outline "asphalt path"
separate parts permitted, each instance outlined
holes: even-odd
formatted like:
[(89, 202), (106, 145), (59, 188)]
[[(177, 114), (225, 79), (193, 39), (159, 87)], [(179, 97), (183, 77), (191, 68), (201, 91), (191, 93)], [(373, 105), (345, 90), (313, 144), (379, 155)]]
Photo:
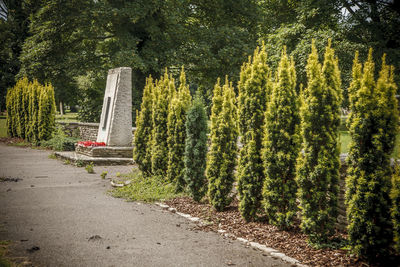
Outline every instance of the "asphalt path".
[(198, 231), (194, 229), (195, 224), (175, 214), (165, 211), (156, 205), (131, 202), (111, 197), (108, 193), (110, 189), (109, 180), (102, 180), (100, 174), (104, 171), (108, 171), (108, 176), (115, 176), (116, 172), (127, 173), (133, 166), (124, 166), (94, 167), (96, 174), (88, 174), (85, 169), (69, 165), (64, 165), (62, 161), (48, 158), (50, 151), (0, 145), (0, 240), (10, 240), (10, 255), (34, 266), (216, 266), (291, 266), (279, 259), (275, 259), (242, 243), (225, 238), (215, 233)]

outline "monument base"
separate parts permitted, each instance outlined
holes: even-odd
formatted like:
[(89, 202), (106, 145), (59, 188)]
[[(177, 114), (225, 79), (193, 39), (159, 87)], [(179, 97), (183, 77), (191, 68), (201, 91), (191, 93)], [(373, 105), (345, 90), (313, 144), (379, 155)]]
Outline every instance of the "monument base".
[(93, 157), (82, 154), (81, 154), (74, 152), (55, 152), (56, 157), (60, 159), (67, 160), (77, 165), (79, 164), (86, 165), (92, 163), (95, 165), (129, 165), (134, 164), (132, 157), (128, 158), (108, 157)]
[(106, 146), (92, 147), (76, 146), (75, 148), (75, 152), (79, 154), (82, 154), (91, 157), (95, 157), (114, 158), (132, 158), (133, 156), (133, 147), (112, 147)]

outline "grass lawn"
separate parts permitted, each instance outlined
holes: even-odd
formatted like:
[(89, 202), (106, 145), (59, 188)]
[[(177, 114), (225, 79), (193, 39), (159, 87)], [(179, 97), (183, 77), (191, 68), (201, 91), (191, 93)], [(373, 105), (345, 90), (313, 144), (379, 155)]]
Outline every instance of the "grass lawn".
[[(340, 131), (340, 137), (341, 149), (341, 153), (348, 153), (350, 144), (351, 138), (348, 132), (349, 131)], [(394, 150), (391, 156), (393, 157), (391, 158), (400, 158), (400, 134), (397, 135), (397, 136)]]
[(78, 121), (77, 117), (78, 113), (65, 113), (62, 117), (60, 114), (56, 114), (56, 121), (67, 122), (78, 122)]

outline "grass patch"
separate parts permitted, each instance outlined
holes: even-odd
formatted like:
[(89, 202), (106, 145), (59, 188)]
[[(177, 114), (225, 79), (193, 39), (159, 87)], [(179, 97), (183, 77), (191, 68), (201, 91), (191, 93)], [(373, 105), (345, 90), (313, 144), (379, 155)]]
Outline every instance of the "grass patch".
[(7, 137), (7, 133), (6, 120), (7, 119), (3, 118), (1, 119), (0, 120), (0, 137)]
[[(340, 131), (340, 137), (341, 153), (348, 153), (351, 140), (351, 137), (348, 131)], [(396, 140), (394, 150), (390, 157), (398, 159), (400, 158), (400, 134), (398, 134), (396, 138)]]
[(340, 147), (341, 153), (348, 153), (349, 149), (349, 147), (351, 139), (350, 135), (348, 131), (340, 131), (339, 135), (340, 137)]
[(121, 188), (116, 188), (111, 191), (112, 196), (126, 199), (130, 201), (135, 201), (152, 202), (156, 201), (172, 199), (179, 196), (184, 195), (181, 193), (175, 193), (175, 186), (172, 184), (165, 181), (165, 178), (157, 176), (148, 177), (144, 177), (140, 171), (136, 169), (129, 174), (123, 175), (131, 180), (130, 184)]
[(8, 248), (8, 246), (10, 243), (10, 241), (0, 241), (0, 266), (3, 267), (7, 267), (16, 266), (16, 264), (12, 263), (6, 256)]
[(64, 115), (56, 114), (56, 121), (67, 122), (78, 122), (77, 115), (78, 117), (78, 113), (65, 113)]

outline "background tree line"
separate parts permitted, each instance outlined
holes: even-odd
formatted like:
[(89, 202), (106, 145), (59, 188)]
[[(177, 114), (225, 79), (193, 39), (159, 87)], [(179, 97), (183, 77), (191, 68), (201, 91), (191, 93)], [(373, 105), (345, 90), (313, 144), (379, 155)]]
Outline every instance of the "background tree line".
[[(386, 52), (388, 64), (393, 64), (398, 75), (400, 67), (400, 10), (398, 2), (371, 0), (367, 1), (345, 0), (323, 1), (305, 0), (301, 1), (283, 0), (142, 0), (138, 1), (106, 0), (74, 0), (70, 1), (52, 0), (0, 0), (0, 74), (0, 109), (4, 110), (6, 90), (14, 85), (16, 80), (25, 76), (31, 79), (36, 78), (40, 83), (51, 82), (55, 89), (56, 101), (64, 104), (81, 106), (81, 120), (90, 121), (98, 120), (105, 84), (107, 69), (121, 66), (133, 67), (134, 95), (134, 109), (140, 109), (140, 103), (146, 77), (150, 74), (157, 78), (167, 65), (171, 74), (178, 79), (180, 66), (184, 64), (188, 78), (187, 82), (192, 92), (199, 90), (210, 105), (215, 80), (226, 75), (235, 83), (239, 80), (240, 66), (252, 52), (258, 43), (265, 41), (269, 64), (273, 68), (277, 68), (283, 46), (287, 46), (288, 56), (293, 56), (296, 66), (298, 85), (306, 81), (305, 64), (310, 48), (310, 39), (314, 38), (319, 52), (326, 46), (328, 37), (332, 38), (341, 65), (343, 85), (347, 88), (351, 78), (352, 61), (355, 50), (367, 51), (367, 47), (374, 47), (376, 63), (380, 64), (380, 55)], [(342, 105), (348, 106), (346, 95)], [(360, 54), (360, 59), (364, 60), (367, 54)]]

